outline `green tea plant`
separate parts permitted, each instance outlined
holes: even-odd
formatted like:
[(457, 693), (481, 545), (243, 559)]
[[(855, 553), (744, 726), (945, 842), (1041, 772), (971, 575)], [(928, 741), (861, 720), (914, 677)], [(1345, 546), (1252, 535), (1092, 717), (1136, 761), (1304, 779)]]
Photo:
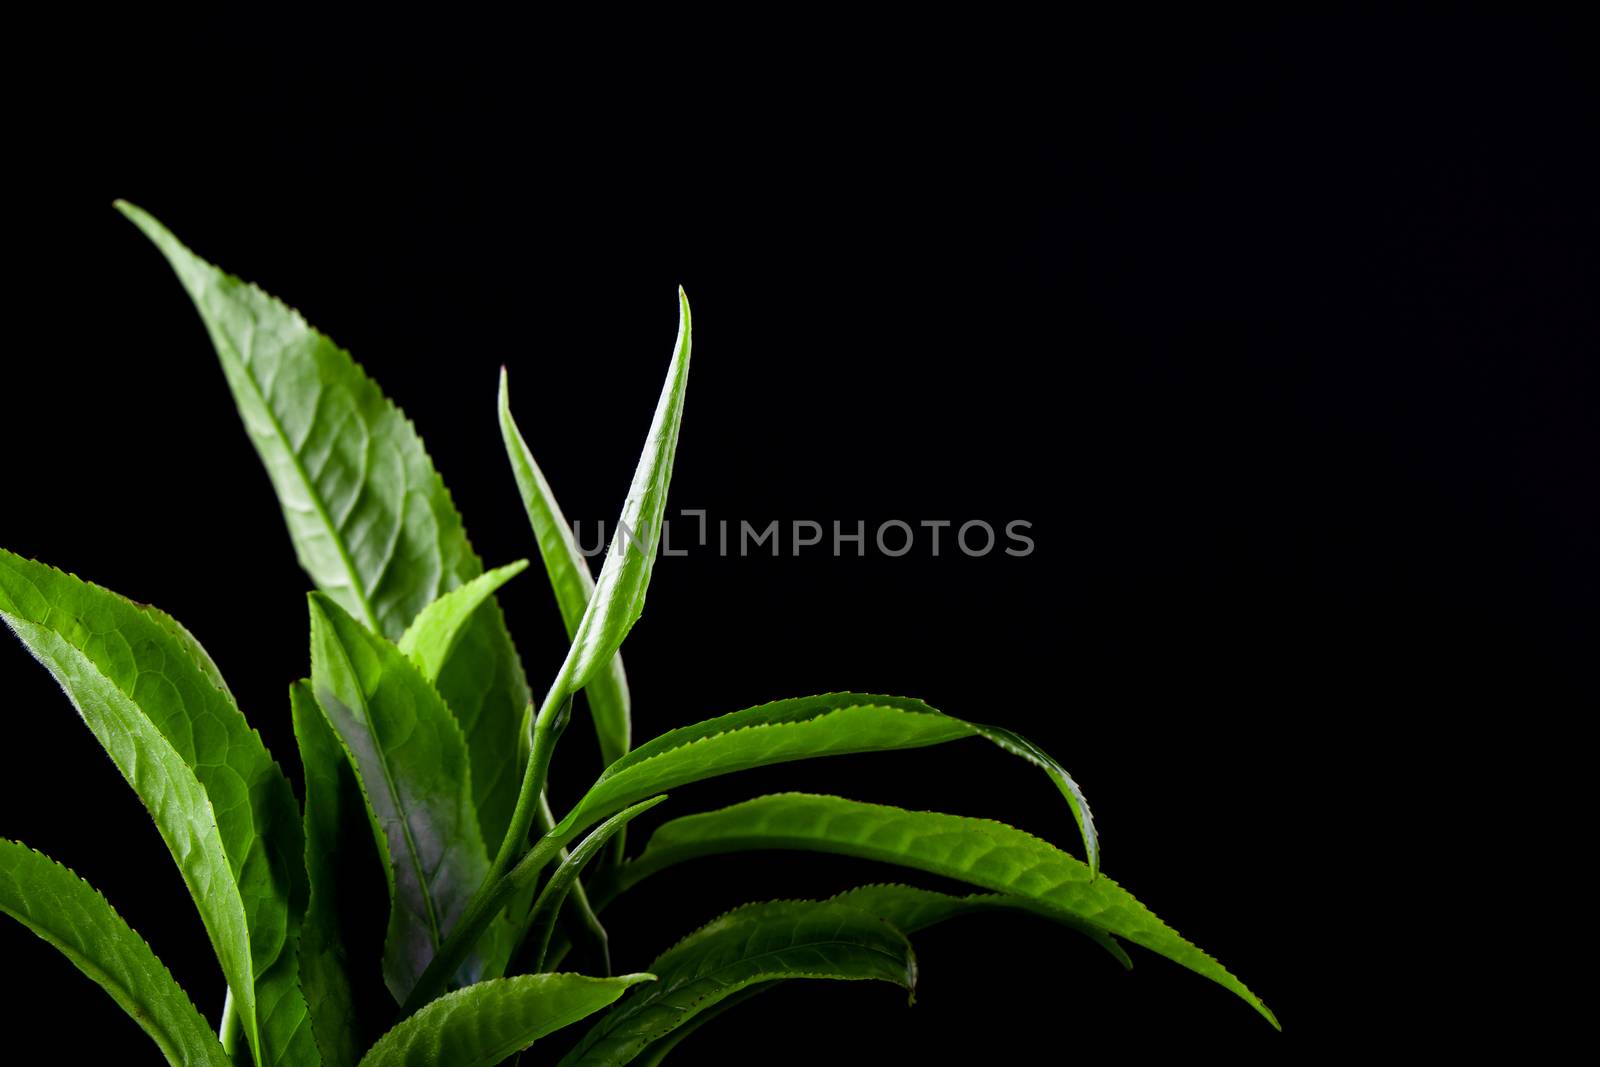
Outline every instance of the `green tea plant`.
[[(498, 414), (508, 456), (571, 645), (553, 681), (535, 701), (494, 595), (527, 561), (485, 571), (414, 427), (347, 354), (282, 303), (199, 259), (142, 209), (118, 205), (163, 253), (204, 319), (247, 432), (269, 474), (300, 562), (309, 575), (310, 677), (290, 687), (289, 706), (305, 783), (303, 801), (243, 716), (219, 670), (190, 631), (165, 614), (46, 565), (0, 550), (0, 617), (56, 679), (154, 819), (198, 910), (228, 989), (221, 1020), (209, 1025), (151, 950), (94, 889), (58, 863), (13, 841), (0, 841), (0, 908), (62, 951), (130, 1014), (174, 1065), (492, 1065), (602, 1010), (560, 1062), (574, 1065), (657, 1064), (698, 1025), (738, 1002), (788, 979), (881, 980), (912, 989), (917, 971), (908, 935), (959, 914), (1020, 909), (1071, 927), (1129, 966), (1119, 938), (1146, 947), (1228, 988), (1277, 1025), (1253, 992), (1099, 871), (1099, 846), (1088, 803), (1063, 766), (1015, 732), (946, 715), (915, 699), (845, 692), (782, 700), (677, 728), (635, 747), (620, 647), (645, 605), (679, 433), (691, 353), (690, 307), (680, 290), (680, 330), (641, 458), (597, 580), (512, 417), (503, 371)], [(622, 828), (677, 786), (770, 764), (829, 755), (916, 748), (971, 738), (987, 741), (1050, 777), (1079, 828), (1084, 859), (1003, 823), (816, 795), (778, 793), (666, 822), (628, 859)], [(585, 976), (556, 970), (575, 944), (610, 967), (598, 913), (661, 869), (715, 854), (762, 849), (812, 850), (858, 857), (973, 885), (964, 897), (898, 884), (865, 885), (827, 899), (756, 902), (721, 916), (670, 945), (643, 974)], [(580, 693), (606, 769), (560, 819), (546, 802), (546, 773)], [(387, 926), (365, 951), (349, 916), (385, 910)], [(352, 858), (370, 860), (367, 881), (351, 873)]]

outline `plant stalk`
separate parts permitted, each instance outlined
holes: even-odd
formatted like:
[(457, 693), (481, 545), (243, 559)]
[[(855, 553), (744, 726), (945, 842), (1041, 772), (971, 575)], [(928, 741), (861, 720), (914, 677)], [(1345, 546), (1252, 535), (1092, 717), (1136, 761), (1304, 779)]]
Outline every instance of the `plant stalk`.
[(218, 1033), (219, 1039), (224, 1051), (233, 1062), (250, 1062), (250, 1057), (242, 1055), (245, 1045), (242, 1020), (238, 1014), (231, 986), (226, 992), (222, 1015)]
[(486, 879), (477, 896), (481, 896), (509, 870), (522, 851), (539, 808), (557, 735), (555, 716), (569, 696), (568, 684), (575, 660), (570, 650), (568, 655), (550, 688), (533, 723), (531, 747), (516, 805), (505, 835)]

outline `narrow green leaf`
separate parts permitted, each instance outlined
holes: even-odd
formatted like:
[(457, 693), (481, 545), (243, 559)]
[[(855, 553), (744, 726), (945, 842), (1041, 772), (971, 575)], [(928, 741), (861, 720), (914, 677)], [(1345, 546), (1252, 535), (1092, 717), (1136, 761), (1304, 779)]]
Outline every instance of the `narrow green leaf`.
[(299, 812), (287, 780), (216, 678), (221, 676), (191, 636), (167, 616), (47, 566), (0, 550), (0, 616), (59, 682), (83, 718), (150, 811), (192, 894), (238, 1007), (250, 1047), (261, 1064), (285, 1063), (308, 1044), (305, 1004), (296, 986), (294, 944), (305, 892)]
[[(656, 554), (681, 420), (691, 348), (691, 323), (687, 298), (679, 288), (679, 331), (673, 358), (609, 554), (575, 631), (568, 653), (538, 713), (527, 719), (528, 754), (514, 809), (491, 866), (491, 877), (473, 903), (474, 923), (484, 919), (487, 900), (505, 895), (501, 885), (526, 847), (526, 837), (542, 803), (551, 752), (574, 695), (610, 663), (627, 633), (641, 613)], [(440, 955), (451, 960), (465, 949), (456, 943)]]
[(693, 1017), (661, 1038), (652, 1042), (634, 1058), (634, 1062), (640, 1067), (657, 1067), (684, 1041), (708, 1023), (713, 1021), (725, 1013), (764, 992), (776, 988), (781, 984), (781, 979), (750, 985), (720, 1000), (709, 1008), (695, 1013)]
[[(499, 390), (499, 415), (502, 434), (516, 481), (570, 641), (575, 636), (595, 587), (586, 557), (580, 551), (571, 528), (511, 414), (506, 371), (502, 367)], [(620, 652), (590, 679), (584, 690), (604, 762), (607, 766), (627, 752), (631, 743), (631, 701)]]
[(916, 980), (916, 956), (904, 935), (886, 922), (859, 910), (829, 901), (775, 901), (739, 907), (691, 934), (651, 964), (659, 982), (636, 991), (600, 1020), (561, 1064), (606, 1067), (628, 1063), (652, 1044), (724, 999), (756, 983), (789, 978), (817, 978), (888, 981), (913, 992)]
[(430, 683), (436, 683), (445, 664), (454, 650), (465, 628), (476, 612), (497, 589), (528, 566), (528, 560), (520, 560), (487, 572), (433, 601), (414, 620), (398, 642), (398, 647), (417, 667)]
[(311, 887), (300, 947), (300, 979), (310, 1010), (312, 1027), (324, 1067), (355, 1067), (362, 1050), (354, 989), (356, 964), (341, 920), (357, 907), (371, 908), (371, 901), (350, 901), (350, 894), (361, 887), (342, 882), (339, 876), (341, 861), (374, 846), (356, 839), (352, 823), (360, 820), (360, 832), (371, 837), (359, 784), (344, 749), (317, 704), (309, 682), (300, 680), (290, 687), (292, 719), (305, 779), (305, 862)]
[(16, 842), (0, 839), (0, 910), (13, 917), (63, 953), (81, 971), (101, 986), (156, 1043), (169, 1063), (181, 1067), (228, 1067), (229, 1059), (202, 1016), (143, 939), (133, 931), (96, 890), (68, 869)]
[(665, 800), (666, 796), (658, 796), (625, 809), (604, 822), (593, 831), (561, 862), (533, 905), (530, 924), (537, 941), (535, 949), (535, 971), (543, 970), (547, 953), (561, 907), (585, 866), (608, 840), (634, 818)]
[[(477, 577), (483, 570), (467, 539), (460, 517), (412, 424), (350, 356), (281, 301), (198, 258), (147, 212), (121, 201), (116, 205), (160, 250), (189, 294), (207, 328), (250, 439), (270, 476), (299, 560), (318, 587), (373, 630), (397, 641), (418, 613), (439, 596)], [(460, 721), (470, 748), (479, 820), (490, 841), (500, 840), (516, 802), (522, 769), (514, 739), (531, 694), (498, 606), (490, 602), (472, 617), (438, 679), (438, 688)]]
[(821, 756), (920, 747), (970, 736), (971, 730), (958, 720), (877, 704), (848, 701), (841, 704), (821, 699), (788, 701), (736, 713), (667, 733), (638, 748), (607, 769), (552, 833), (563, 842), (607, 815), (641, 799), (692, 782), (761, 766)]
[(478, 609), (459, 633), (455, 645), (438, 678), (437, 689), (456, 718), (467, 743), (470, 760), (474, 804), (485, 843), (498, 842), (504, 836), (517, 801), (525, 755), (518, 743), (525, 714), (532, 698), (520, 660), (497, 602), (491, 598)]
[(1079, 829), (1091, 878), (1098, 874), (1100, 857), (1098, 836), (1086, 796), (1076, 782), (1061, 764), (1028, 739), (1008, 729), (973, 723), (973, 728), (978, 735), (1045, 771), (1067, 802)]
[(642, 611), (655, 560), (682, 417), (692, 341), (691, 315), (686, 295), (679, 289), (679, 327), (673, 358), (636, 471), (594, 591), (577, 626), (569, 656), (568, 690), (574, 692), (586, 686), (610, 662)]
[(657, 830), (638, 859), (622, 868), (620, 883), (623, 889), (666, 867), (702, 856), (752, 849), (799, 849), (837, 853), (900, 865), (1031, 900), (1066, 921), (1081, 922), (1154, 951), (1233, 991), (1277, 1027), (1276, 1018), (1248, 988), (1206, 953), (1189, 943), (1108, 877), (1091, 878), (1084, 863), (1026, 832), (994, 821), (862, 803), (835, 797), (792, 793), (760, 797), (728, 808), (669, 821)]
[(957, 896), (899, 884), (872, 884), (841, 893), (829, 899), (877, 916), (908, 935), (949, 920), (971, 914), (1001, 911), (1022, 911), (1053, 920), (1078, 932), (1098, 945), (1127, 970), (1132, 968), (1132, 961), (1112, 936), (1088, 923), (1067, 916), (1026, 897), (997, 893)]
[(391, 882), (390, 924), (384, 952), (384, 978), (397, 999), (404, 1000), (488, 872), (488, 860), (472, 806), (466, 748), (459, 727), (435, 691), (396, 647), (372, 634), (323, 593), (311, 593), (312, 675), (315, 698), (351, 758), (362, 786), (378, 839), (386, 850)]
[(549, 1034), (584, 1018), (616, 1001), (631, 986), (654, 979), (650, 974), (636, 974), (607, 979), (568, 974), (540, 974), (484, 981), (438, 998), (396, 1026), (378, 1041), (360, 1062), (362, 1067), (491, 1067)]
[(608, 768), (557, 829), (558, 836), (579, 832), (593, 821), (643, 797), (701, 779), (765, 765), (820, 756), (921, 747), (979, 735), (1043, 768), (1068, 800), (1081, 829), (1091, 861), (1098, 853), (1089, 809), (1069, 776), (1056, 762), (1016, 734), (947, 716), (919, 700), (872, 694), (836, 693), (774, 702), (670, 731), (638, 747)]
[(479, 573), (460, 520), (413, 427), (349, 356), (282, 302), (199, 259), (154, 218), (131, 204), (116, 205), (162, 252), (194, 302), (210, 334), (250, 436), (274, 484), (300, 561), (317, 585), (374, 630), (396, 640), (412, 619), (439, 594)]
[[(832, 896), (829, 901), (873, 915), (908, 936), (931, 926), (968, 914), (1009, 910), (1031, 911), (1059, 921), (1061, 916), (1052, 914), (1024, 899), (1003, 894), (980, 894), (957, 896), (902, 885), (878, 884), (858, 888)], [(747, 987), (710, 1010), (696, 1014), (690, 1022), (651, 1044), (635, 1060), (639, 1067), (658, 1067), (683, 1040), (724, 1011), (780, 984), (777, 980)], [(1088, 925), (1069, 924), (1099, 944), (1126, 968), (1131, 968), (1131, 961), (1112, 937)]]

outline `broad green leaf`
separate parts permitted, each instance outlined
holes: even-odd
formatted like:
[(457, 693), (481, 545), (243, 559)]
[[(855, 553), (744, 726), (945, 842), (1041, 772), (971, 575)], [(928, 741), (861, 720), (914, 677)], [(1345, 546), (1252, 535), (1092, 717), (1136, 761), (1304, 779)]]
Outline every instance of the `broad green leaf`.
[(299, 812), (288, 782), (224, 690), (215, 685), (216, 669), (189, 634), (164, 615), (54, 569), (0, 550), (0, 616), (52, 673), (153, 816), (193, 896), (234, 997), (250, 1047), (263, 1065), (288, 1062), (309, 1044), (304, 1001), (297, 988), (294, 943), (305, 892)]
[(527, 567), (527, 560), (521, 560), (487, 572), (433, 601), (415, 619), (397, 643), (400, 651), (409, 657), (429, 683), (436, 683), (444, 666), (475, 613), (498, 588)]
[(595, 589), (576, 628), (565, 674), (570, 692), (583, 688), (610, 662), (642, 611), (656, 556), (683, 411), (692, 340), (691, 316), (686, 294), (679, 288), (679, 327), (673, 358), (638, 465)]
[(785, 978), (819, 978), (887, 981), (914, 991), (916, 976), (915, 955), (903, 934), (874, 916), (834, 902), (774, 901), (743, 906), (702, 927), (659, 957), (651, 967), (659, 981), (635, 992), (601, 1019), (561, 1063), (575, 1067), (606, 1067), (628, 1063), (651, 1045), (724, 999), (755, 984)]
[(349, 356), (282, 302), (199, 259), (154, 218), (132, 204), (117, 205), (163, 253), (195, 304), (209, 332), (249, 435), (272, 479), (300, 561), (319, 587), (376, 632), (396, 640), (415, 616), (436, 597), (480, 572), (457, 514), (414, 429)]
[(443, 996), (395, 1026), (360, 1061), (361, 1067), (491, 1067), (541, 1038), (610, 1005), (631, 986), (652, 980), (652, 974), (634, 974), (610, 979), (568, 974), (542, 974), (488, 980)]
[(160, 960), (96, 890), (68, 869), (16, 842), (0, 839), (0, 910), (13, 917), (63, 953), (81, 971), (101, 986), (156, 1043), (169, 1063), (181, 1067), (228, 1067), (229, 1059), (206, 1022)]
[(604, 822), (588, 835), (568, 856), (564, 857), (536, 900), (531, 912), (531, 923), (536, 939), (534, 971), (543, 970), (546, 957), (558, 914), (567, 896), (573, 889), (583, 868), (605, 844), (632, 819), (665, 800), (666, 796), (658, 796), (625, 809)]
[(488, 861), (472, 805), (466, 749), (459, 727), (435, 691), (395, 646), (371, 633), (323, 593), (310, 594), (313, 695), (353, 761), (390, 874), (391, 907), (383, 970), (385, 981), (397, 999), (403, 1002), (488, 872)]
[(362, 1052), (354, 987), (356, 966), (341, 919), (357, 908), (371, 908), (371, 901), (350, 900), (351, 893), (361, 887), (342, 883), (339, 877), (341, 857), (365, 851), (355, 834), (372, 834), (367, 826), (360, 786), (344, 749), (317, 704), (309, 682), (300, 680), (290, 687), (292, 718), (305, 780), (305, 862), (311, 887), (299, 951), (301, 983), (310, 1009), (312, 1028), (324, 1067), (354, 1067)]
[(174, 618), (149, 605), (139, 605), (160, 625), (166, 628), (195, 665), (236, 707), (237, 701), (229, 688), (218, 667), (194, 635)]
[(1108, 877), (1091, 878), (1084, 863), (1030, 834), (994, 821), (868, 804), (835, 797), (793, 793), (760, 797), (728, 808), (673, 820), (658, 828), (642, 854), (619, 873), (623, 889), (666, 867), (702, 856), (752, 849), (797, 849), (830, 852), (895, 864), (1024, 898), (1069, 922), (1080, 922), (1154, 951), (1233, 991), (1277, 1027), (1276, 1018), (1247, 987), (1207, 954), (1184, 939)]
[(1092, 822), (1076, 786), (1056, 762), (1014, 734), (942, 714), (919, 700), (871, 694), (837, 693), (773, 702), (671, 731), (647, 742), (610, 766), (556, 830), (558, 835), (570, 835), (606, 815), (644, 797), (687, 783), (754, 767), (821, 756), (922, 747), (979, 735), (1045, 769), (1078, 814), (1089, 857), (1097, 855)]
[[(147, 212), (123, 201), (116, 205), (160, 250), (191, 297), (210, 335), (247, 432), (271, 479), (299, 560), (318, 587), (375, 632), (397, 641), (421, 610), (439, 596), (477, 577), (483, 569), (467, 540), (460, 517), (412, 424), (345, 351), (308, 325), (299, 314), (275, 298), (198, 258)], [(514, 738), (531, 695), (498, 606), (491, 602), (473, 616), (438, 680), (438, 688), (460, 720), (470, 749), (480, 823), (491, 841), (499, 841), (515, 804), (522, 771)]]
[[(507, 454), (570, 641), (575, 636), (595, 587), (586, 557), (580, 551), (571, 528), (511, 414), (506, 371), (502, 367), (499, 390), (499, 420)], [(631, 743), (631, 699), (620, 652), (590, 679), (584, 690), (604, 762), (607, 766), (627, 752)]]
[(508, 632), (499, 603), (491, 598), (481, 606), (460, 632), (455, 645), (438, 678), (437, 688), (460, 725), (470, 756), (474, 805), (486, 844), (497, 842), (503, 838), (516, 804), (525, 756), (517, 741), (531, 697), (519, 655)]

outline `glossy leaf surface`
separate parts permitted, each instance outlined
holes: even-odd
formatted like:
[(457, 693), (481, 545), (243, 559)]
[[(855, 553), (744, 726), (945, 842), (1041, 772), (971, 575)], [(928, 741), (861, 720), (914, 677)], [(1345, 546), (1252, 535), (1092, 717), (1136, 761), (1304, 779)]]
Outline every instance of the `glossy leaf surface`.
[(558, 828), (561, 833), (570, 832), (643, 797), (690, 782), (759, 766), (821, 756), (922, 747), (980, 735), (1045, 770), (1069, 801), (1074, 814), (1085, 813), (1080, 822), (1089, 856), (1097, 856), (1092, 820), (1076, 786), (1058, 763), (1012, 733), (950, 717), (914, 699), (872, 694), (836, 693), (774, 702), (670, 731), (645, 743), (609, 767)]
[[(129, 203), (116, 205), (159, 248), (193, 301), (209, 333), (246, 430), (272, 482), (297, 555), (315, 585), (375, 632), (397, 641), (420, 612), (436, 598), (480, 575), (483, 567), (469, 545), (460, 516), (412, 424), (347, 353), (281, 301), (198, 258), (152, 216)], [(471, 618), (437, 684), (460, 721), (471, 751), (481, 825), (497, 842), (515, 804), (521, 765), (513, 738), (529, 699), (525, 677), (497, 605), (489, 603)]]
[(360, 1062), (363, 1067), (491, 1067), (550, 1033), (578, 1021), (613, 1003), (631, 986), (651, 980), (651, 974), (637, 974), (612, 978), (597, 978), (566, 974), (543, 974), (488, 980), (443, 996), (400, 1023), (376, 1043)]
[[(829, 901), (870, 914), (908, 935), (960, 916), (1003, 910), (1019, 910), (1046, 913), (1026, 899), (1000, 894), (980, 894), (957, 896), (902, 885), (878, 884), (858, 888), (835, 895)], [(657, 1067), (688, 1036), (723, 1012), (758, 994), (779, 987), (781, 979), (749, 986), (711, 1008), (695, 1014), (689, 1022), (650, 1044), (634, 1061), (641, 1067)], [(1111, 937), (1091, 927), (1075, 927), (1096, 941), (1126, 968), (1131, 968), (1131, 961)]]
[(299, 811), (287, 781), (224, 689), (215, 684), (220, 674), (189, 633), (163, 614), (47, 566), (0, 550), (0, 616), (60, 683), (79, 713), (150, 811), (192, 894), (237, 1004), (249, 1043), (264, 1063), (278, 1063), (308, 1040), (305, 1004), (298, 991), (293, 958), (296, 920), (305, 895)]
[[(506, 372), (502, 368), (499, 390), (499, 419), (506, 450), (569, 640), (575, 636), (595, 587), (587, 559), (579, 549), (572, 530), (511, 413)], [(631, 699), (620, 653), (615, 654), (589, 679), (584, 691), (605, 765), (609, 765), (628, 751), (631, 743)]]
[(521, 560), (487, 572), (433, 601), (416, 617), (397, 643), (398, 649), (411, 660), (430, 683), (436, 683), (443, 669), (475, 614), (500, 586), (527, 568), (527, 560)]
[(651, 966), (659, 981), (635, 992), (600, 1020), (564, 1060), (562, 1065), (593, 1067), (626, 1064), (679, 1027), (725, 999), (755, 984), (785, 978), (816, 978), (887, 981), (913, 991), (916, 980), (916, 958), (905, 936), (887, 923), (864, 912), (832, 902), (778, 901), (742, 906), (704, 926), (661, 955)]
[(397, 648), (370, 632), (324, 594), (311, 594), (312, 678), (315, 698), (352, 759), (378, 833), (387, 850), (392, 895), (389, 930), (384, 953), (384, 978), (395, 997), (403, 1002), (488, 871), (488, 861), (472, 805), (466, 748), (460, 730), (439, 696)]
[(1176, 933), (1125, 890), (1106, 877), (1091, 879), (1084, 863), (1028, 833), (994, 821), (862, 803), (835, 797), (793, 793), (762, 797), (719, 810), (669, 821), (657, 830), (638, 859), (622, 868), (622, 884), (629, 885), (669, 865), (703, 856), (752, 849), (800, 849), (830, 852), (905, 866), (1027, 899), (1070, 921), (1085, 923), (1169, 958), (1236, 993), (1276, 1026), (1276, 1019), (1255, 994), (1216, 961)]
[(679, 329), (670, 366), (634, 477), (592, 596), (574, 634), (570, 657), (569, 692), (582, 688), (609, 663), (629, 631), (641, 614), (655, 561), (683, 411), (692, 342), (692, 325), (687, 297), (679, 289)]
[(165, 967), (146, 944), (93, 888), (65, 867), (16, 842), (0, 839), (0, 908), (62, 952), (78, 969), (101, 986), (155, 1042), (169, 1063), (183, 1067), (227, 1067), (230, 1062), (216, 1036)]
[(312, 1027), (324, 1067), (352, 1067), (361, 1058), (352, 975), (355, 966), (340, 916), (353, 902), (345, 898), (357, 887), (340, 883), (340, 857), (356, 850), (359, 843), (349, 840), (350, 825), (358, 819), (365, 823), (365, 804), (347, 753), (318, 706), (308, 681), (300, 681), (291, 686), (291, 711), (305, 782), (305, 859), (310, 889), (299, 951), (301, 982), (310, 1010)]

